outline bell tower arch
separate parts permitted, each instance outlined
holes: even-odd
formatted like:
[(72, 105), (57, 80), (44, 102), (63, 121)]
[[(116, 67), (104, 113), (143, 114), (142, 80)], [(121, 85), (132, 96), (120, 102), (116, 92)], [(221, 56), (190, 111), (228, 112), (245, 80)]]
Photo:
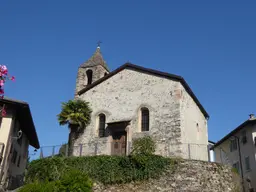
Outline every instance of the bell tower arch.
[(78, 70), (76, 82), (76, 87), (75, 94), (76, 96), (78, 92), (84, 88), (92, 84), (96, 81), (103, 77), (109, 73), (109, 70), (107, 65), (103, 58), (102, 54), (100, 50), (100, 47), (99, 44), (95, 52), (87, 61), (80, 65), (79, 69)]

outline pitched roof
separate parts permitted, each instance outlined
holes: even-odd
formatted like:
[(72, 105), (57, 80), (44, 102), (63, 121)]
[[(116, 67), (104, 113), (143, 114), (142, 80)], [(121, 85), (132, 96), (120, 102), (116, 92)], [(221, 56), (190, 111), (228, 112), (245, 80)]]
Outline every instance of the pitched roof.
[(12, 105), (16, 110), (17, 114), (16, 113), (16, 117), (19, 121), (21, 126), (21, 130), (24, 132), (28, 139), (30, 145), (38, 149), (40, 148), (40, 146), (38, 138), (36, 131), (31, 113), (29, 106), (29, 104), (23, 101), (12, 99), (5, 97), (4, 99), (0, 99), (0, 103), (6, 104), (8, 107), (8, 105)]
[(188, 93), (193, 99), (200, 109), (206, 118), (210, 118), (208, 114), (199, 101), (189, 86), (183, 78), (183, 77), (176, 75), (163, 72), (147, 68), (146, 68), (136, 65), (130, 63), (126, 63), (115, 70), (111, 72), (107, 75), (98, 80), (84, 88), (78, 92), (78, 95), (80, 95), (91, 89), (97, 85), (108, 79), (121, 71), (125, 69), (132, 69), (143, 73), (147, 73), (153, 75), (165, 78), (179, 81), (184, 87), (185, 89)]
[(229, 133), (227, 135), (217, 142), (216, 143), (211, 149), (213, 149), (221, 144), (232, 136), (236, 134), (238, 132), (244, 128), (248, 125), (252, 125), (256, 123), (256, 119), (249, 119), (247, 120), (241, 124), (239, 126)]
[(87, 60), (87, 61), (80, 65), (81, 69), (82, 68), (92, 67), (97, 65), (101, 65), (108, 71), (109, 71), (108, 67), (106, 63), (103, 58), (102, 54), (100, 50), (100, 46), (99, 48), (98, 46), (95, 52), (91, 57), (91, 58)]

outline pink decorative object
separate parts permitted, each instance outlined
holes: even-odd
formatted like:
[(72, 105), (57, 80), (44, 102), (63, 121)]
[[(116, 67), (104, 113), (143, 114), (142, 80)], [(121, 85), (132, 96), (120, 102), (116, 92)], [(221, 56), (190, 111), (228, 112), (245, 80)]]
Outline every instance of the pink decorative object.
[(6, 112), (5, 105), (4, 105), (1, 110), (1, 115), (2, 117), (6, 116)]
[[(6, 66), (4, 65), (0, 65), (0, 99), (3, 99), (4, 97), (4, 85), (6, 81), (6, 80), (10, 80), (14, 81), (15, 79), (15, 77), (14, 76), (10, 76), (8, 73), (8, 70)], [(1, 110), (0, 108), (1, 115), (4, 116), (6, 115), (6, 110), (4, 106), (3, 106)]]

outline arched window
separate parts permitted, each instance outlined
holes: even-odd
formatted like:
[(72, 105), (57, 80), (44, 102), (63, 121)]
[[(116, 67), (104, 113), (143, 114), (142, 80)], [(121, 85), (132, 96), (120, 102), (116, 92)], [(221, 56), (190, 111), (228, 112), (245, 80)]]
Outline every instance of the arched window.
[(142, 108), (141, 111), (141, 131), (149, 131), (149, 110), (146, 108)]
[(100, 114), (99, 117), (99, 137), (104, 137), (105, 135), (105, 123), (106, 119), (104, 114)]
[(86, 71), (87, 77), (87, 83), (88, 85), (92, 83), (92, 79), (93, 71), (92, 70), (88, 70)]
[(108, 75), (107, 71), (106, 73), (105, 71), (104, 76)]

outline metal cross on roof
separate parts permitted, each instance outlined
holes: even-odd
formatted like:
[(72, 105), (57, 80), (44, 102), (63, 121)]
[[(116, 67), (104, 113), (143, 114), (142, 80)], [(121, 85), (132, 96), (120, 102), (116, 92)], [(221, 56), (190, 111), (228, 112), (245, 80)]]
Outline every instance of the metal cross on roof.
[(97, 43), (98, 47), (100, 47), (100, 44), (103, 42), (99, 41)]

